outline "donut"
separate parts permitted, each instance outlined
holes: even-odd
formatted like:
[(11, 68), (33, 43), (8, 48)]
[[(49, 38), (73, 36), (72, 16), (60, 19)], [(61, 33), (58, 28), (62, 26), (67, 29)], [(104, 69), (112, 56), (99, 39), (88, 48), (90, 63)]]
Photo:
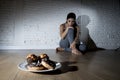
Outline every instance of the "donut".
[(51, 60), (50, 61), (49, 59), (48, 64), (53, 67), (53, 70), (56, 66), (56, 62), (55, 62)]
[(28, 65), (29, 64), (36, 63), (36, 65), (38, 61), (38, 57), (34, 54), (28, 54), (26, 58), (27, 60)]
[(40, 55), (41, 60), (41, 64), (46, 68), (49, 69), (54, 69), (56, 65), (53, 61), (50, 60), (48, 55), (44, 53)]
[(41, 63), (45, 68), (50, 69), (54, 69), (54, 67), (50, 65), (48, 65), (50, 64), (45, 61), (41, 61)]
[(45, 68), (45, 67), (41, 65), (39, 66), (32, 66), (28, 65), (27, 68), (28, 70), (32, 70), (36, 71), (37, 70), (44, 70)]
[(33, 59), (33, 60), (36, 59), (36, 55), (34, 54), (28, 54), (26, 58), (30, 58), (29, 57)]
[(47, 54), (43, 53), (41, 54), (40, 55), (41, 59), (45, 58), (49, 58)]

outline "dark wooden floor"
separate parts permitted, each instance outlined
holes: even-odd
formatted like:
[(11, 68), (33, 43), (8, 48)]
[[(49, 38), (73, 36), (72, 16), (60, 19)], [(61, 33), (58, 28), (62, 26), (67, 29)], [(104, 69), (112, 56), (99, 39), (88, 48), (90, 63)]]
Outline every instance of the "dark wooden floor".
[[(68, 52), (66, 52), (56, 53), (55, 50), (0, 50), (0, 80), (120, 80), (120, 51), (109, 50), (95, 51), (91, 52), (87, 52), (85, 55), (81, 56), (77, 56), (72, 54)], [(37, 73), (25, 72), (18, 69), (17, 66), (20, 62), (24, 61), (27, 54), (31, 53), (38, 54), (42, 53), (42, 52), (46, 53), (49, 55), (50, 59), (55, 60), (53, 61), (61, 62), (62, 66), (59, 70), (53, 72), (43, 73)]]

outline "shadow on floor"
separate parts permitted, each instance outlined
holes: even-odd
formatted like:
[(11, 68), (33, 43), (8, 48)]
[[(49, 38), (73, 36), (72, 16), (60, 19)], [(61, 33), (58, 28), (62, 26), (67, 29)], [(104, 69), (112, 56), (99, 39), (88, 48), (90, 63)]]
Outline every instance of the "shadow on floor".
[(53, 71), (48, 72), (36, 73), (37, 74), (51, 75), (56, 75), (65, 73), (70, 72), (77, 71), (78, 69), (78, 67), (77, 66), (73, 66), (70, 64), (75, 64), (77, 62), (64, 61), (66, 62), (60, 62), (62, 66), (60, 69)]

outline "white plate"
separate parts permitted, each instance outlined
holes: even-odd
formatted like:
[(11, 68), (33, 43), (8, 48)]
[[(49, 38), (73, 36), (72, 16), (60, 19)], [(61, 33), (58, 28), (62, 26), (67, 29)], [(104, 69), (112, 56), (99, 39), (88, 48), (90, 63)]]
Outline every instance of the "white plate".
[(23, 62), (19, 64), (18, 67), (20, 70), (33, 72), (44, 72), (53, 71), (58, 69), (62, 66), (61, 63), (57, 62), (56, 61), (56, 65), (55, 69), (43, 70), (28, 70), (27, 67), (27, 62)]

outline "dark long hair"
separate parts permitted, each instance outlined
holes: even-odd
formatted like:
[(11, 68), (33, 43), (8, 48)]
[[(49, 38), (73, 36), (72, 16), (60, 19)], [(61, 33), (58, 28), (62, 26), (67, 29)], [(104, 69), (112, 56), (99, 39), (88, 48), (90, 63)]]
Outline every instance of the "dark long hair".
[[(76, 14), (72, 12), (68, 13), (67, 16), (66, 20), (68, 20), (69, 18), (73, 18), (75, 21), (74, 25), (72, 26), (75, 27), (77, 26), (76, 19)], [(66, 23), (67, 23), (67, 22), (66, 21)]]

